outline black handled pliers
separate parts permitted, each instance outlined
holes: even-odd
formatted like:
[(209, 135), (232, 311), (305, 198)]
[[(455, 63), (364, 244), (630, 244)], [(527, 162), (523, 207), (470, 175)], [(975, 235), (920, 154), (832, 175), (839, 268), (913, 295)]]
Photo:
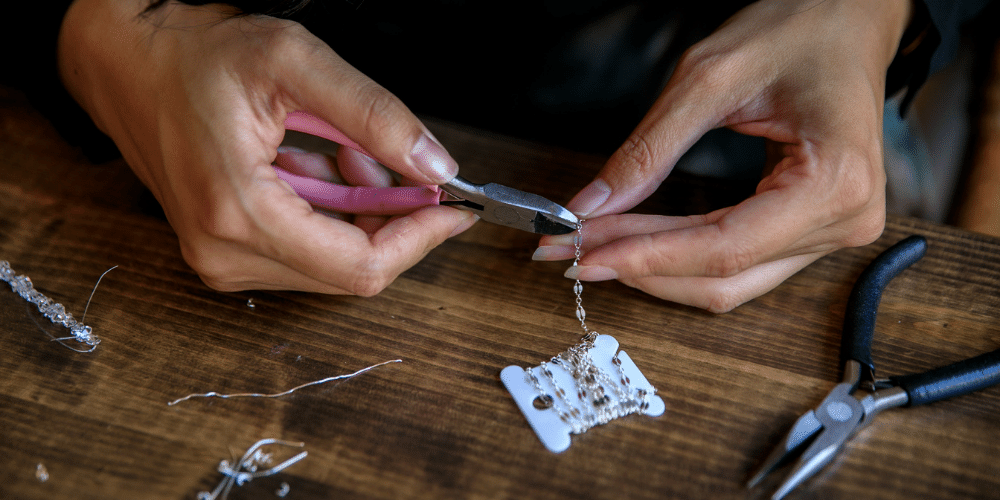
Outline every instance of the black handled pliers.
[[(772, 500), (779, 500), (829, 463), (848, 439), (871, 421), (880, 411), (901, 406), (916, 406), (976, 391), (1000, 383), (1000, 349), (923, 373), (875, 380), (871, 346), (877, 312), (883, 289), (894, 277), (926, 255), (927, 242), (922, 236), (911, 236), (884, 251), (864, 270), (852, 290), (846, 309), (841, 348), (841, 359), (844, 364), (843, 381), (836, 386), (816, 409), (808, 411), (797, 420), (792, 429), (747, 483), (748, 488), (755, 485), (808, 442), (812, 441), (786, 479), (772, 496)], [(855, 395), (862, 383), (872, 391)]]

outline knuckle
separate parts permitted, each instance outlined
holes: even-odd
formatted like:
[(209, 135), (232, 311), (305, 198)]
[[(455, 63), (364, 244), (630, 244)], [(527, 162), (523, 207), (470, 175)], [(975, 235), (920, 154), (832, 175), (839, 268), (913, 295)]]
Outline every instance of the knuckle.
[(363, 297), (372, 297), (378, 294), (390, 285), (394, 278), (381, 263), (380, 259), (370, 258), (356, 270), (355, 276), (349, 289), (354, 294)]
[(205, 285), (214, 290), (224, 292), (239, 291), (245, 289), (241, 284), (242, 282), (232, 268), (231, 260), (219, 255), (216, 251), (209, 246), (201, 244), (182, 243), (181, 250), (185, 261), (198, 275)]
[(836, 200), (836, 207), (842, 214), (848, 214), (864, 208), (884, 198), (886, 178), (881, 162), (859, 152), (847, 152), (838, 160), (836, 169), (840, 172)]
[(271, 54), (277, 57), (297, 59), (297, 56), (311, 54), (323, 47), (313, 35), (299, 23), (289, 22), (271, 18), (256, 18), (255, 23), (262, 23), (267, 32), (268, 47)]
[(401, 122), (396, 118), (405, 112), (405, 106), (397, 97), (373, 81), (368, 81), (361, 84), (358, 94), (362, 112), (362, 121), (365, 131), (372, 137), (383, 137), (390, 135), (392, 128)]
[(651, 234), (639, 235), (639, 247), (645, 250), (637, 253), (637, 257), (631, 266), (633, 276), (642, 277), (655, 276), (663, 274), (664, 270), (669, 271), (677, 260), (672, 254), (662, 251), (662, 247), (656, 244)]
[(742, 245), (734, 244), (727, 244), (722, 251), (711, 257), (709, 259), (706, 265), (706, 275), (710, 277), (721, 278), (728, 278), (744, 271), (754, 264), (755, 260), (754, 252)]
[(236, 243), (245, 241), (251, 231), (252, 224), (244, 210), (237, 201), (226, 197), (220, 197), (207, 204), (197, 217), (194, 229), (200, 233), (196, 238), (201, 241), (214, 241)]
[(616, 153), (618, 156), (618, 163), (624, 167), (624, 171), (635, 177), (644, 178), (654, 169), (653, 151), (649, 142), (643, 134), (637, 132), (630, 135)]
[(722, 287), (722, 289), (714, 292), (709, 296), (705, 309), (716, 314), (723, 314), (731, 311), (745, 302), (745, 300), (735, 294), (727, 287)]
[(720, 85), (730, 76), (737, 73), (740, 69), (742, 59), (738, 52), (722, 52), (697, 45), (687, 50), (681, 57), (675, 71), (678, 81), (687, 82), (693, 90), (698, 90), (708, 93), (715, 92)]
[[(877, 168), (845, 168), (833, 206), (833, 221), (850, 221), (850, 227), (842, 241), (844, 246), (852, 247), (865, 245), (874, 241), (882, 234), (885, 226), (885, 187), (886, 179), (880, 164)], [(846, 160), (854, 164), (877, 166), (867, 158), (860, 158), (855, 156)]]
[(873, 210), (861, 217), (861, 220), (856, 223), (855, 226), (844, 239), (843, 245), (847, 247), (854, 247), (863, 246), (871, 243), (878, 239), (882, 234), (884, 230), (886, 217), (885, 210)]

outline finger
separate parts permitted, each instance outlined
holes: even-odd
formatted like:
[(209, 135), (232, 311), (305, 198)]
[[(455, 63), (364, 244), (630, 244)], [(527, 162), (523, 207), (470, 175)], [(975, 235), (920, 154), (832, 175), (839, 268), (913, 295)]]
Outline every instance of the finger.
[(372, 158), (362, 153), (349, 148), (340, 148), (336, 158), (338, 168), (346, 183), (356, 186), (387, 187), (391, 187), (393, 183), (392, 177), (387, 170)]
[[(221, 240), (206, 242), (196, 253), (182, 241), (182, 252), (186, 259), (198, 272), (199, 276), (206, 285), (215, 290), (226, 292), (249, 290), (290, 290), (332, 294), (349, 294), (350, 292), (340, 287), (321, 281), (272, 259), (258, 254), (250, 247)], [(213, 256), (226, 256), (217, 259)]]
[(808, 179), (802, 172), (790, 169), (777, 174), (778, 178), (766, 181), (773, 187), (761, 192), (720, 215), (719, 219), (706, 225), (695, 225), (689, 228), (621, 238), (587, 253), (579, 264), (594, 267), (593, 271), (583, 268), (576, 271), (584, 279), (590, 279), (591, 274), (607, 279), (610, 275), (625, 279), (653, 276), (692, 276), (725, 277), (734, 275), (756, 265), (800, 254), (831, 251), (837, 248), (867, 244), (878, 237), (884, 227), (884, 198), (878, 194), (878, 183), (845, 181), (851, 186), (842, 186), (843, 179)]
[(580, 217), (589, 218), (629, 210), (654, 192), (682, 155), (707, 131), (723, 125), (727, 117), (753, 99), (760, 85), (749, 85), (757, 75), (748, 66), (737, 61), (713, 64), (711, 58), (699, 59), (699, 55), (689, 51), (678, 66), (664, 90), (647, 114), (623, 144), (612, 156), (593, 181), (565, 206)]
[[(392, 187), (393, 179), (386, 169), (372, 158), (358, 151), (348, 148), (340, 148), (336, 159), (339, 170), (348, 184), (355, 185), (378, 187)], [(390, 217), (373, 215), (356, 215), (353, 220), (353, 224), (370, 236), (374, 234), (385, 225)]]
[[(275, 159), (275, 165), (285, 170), (297, 175), (314, 178), (341, 185), (344, 181), (338, 170), (333, 159), (325, 154), (309, 152), (295, 147), (281, 146)], [(330, 217), (349, 222), (353, 219), (353, 215), (335, 211), (323, 207), (313, 206), (314, 210)]]
[(296, 31), (290, 42), (283, 47), (287, 90), (293, 106), (309, 112), (329, 122), (369, 152), (381, 163), (404, 175), (425, 184), (440, 184), (451, 180), (458, 173), (458, 165), (427, 129), (400, 100), (339, 57), (325, 44), (303, 29)]
[[(314, 212), (285, 185), (262, 178), (257, 183), (250, 209), (262, 232), (260, 239), (254, 243), (258, 252), (330, 287), (336, 287), (358, 295), (371, 296), (382, 290), (402, 272), (416, 263), (432, 249), (453, 234), (462, 231), (474, 222), (474, 214), (445, 207), (428, 207), (391, 220), (371, 237), (358, 227), (330, 219)], [(275, 277), (271, 276), (260, 281), (267, 281)], [(313, 286), (311, 281), (301, 285)]]
[(660, 298), (673, 302), (705, 309), (717, 313), (728, 312), (740, 305), (764, 294), (773, 289), (800, 270), (827, 254), (829, 252), (818, 252), (810, 254), (800, 255), (759, 265), (733, 276), (725, 278), (693, 277), (666, 277), (662, 276), (622, 280), (625, 284)]
[[(593, 249), (624, 237), (683, 229), (713, 223), (731, 209), (727, 208), (705, 215), (678, 217), (638, 214), (608, 215), (594, 219), (587, 220), (583, 225), (581, 244), (581, 253), (585, 253)], [(533, 260), (545, 261), (564, 260), (574, 258), (576, 241), (581, 232), (574, 232), (562, 235), (545, 236), (540, 239), (539, 246), (533, 256)]]
[(354, 218), (353, 224), (370, 236), (374, 235), (379, 230), (386, 224), (390, 217), (386, 216), (366, 215), (359, 215)]
[(341, 183), (345, 180), (338, 172), (337, 166), (329, 156), (319, 153), (315, 153), (289, 146), (282, 146), (277, 149), (277, 155), (274, 163), (285, 170), (297, 175), (310, 177), (329, 182)]

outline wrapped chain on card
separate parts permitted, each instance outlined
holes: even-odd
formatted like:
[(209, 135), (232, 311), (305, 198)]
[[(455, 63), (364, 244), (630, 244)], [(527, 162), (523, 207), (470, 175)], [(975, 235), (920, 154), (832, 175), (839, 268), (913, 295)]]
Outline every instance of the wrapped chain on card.
[[(585, 334), (580, 342), (549, 360), (527, 370), (513, 365), (502, 369), (501, 379), (540, 440), (551, 451), (557, 453), (566, 450), (571, 444), (570, 434), (580, 434), (595, 426), (607, 423), (614, 419), (635, 413), (643, 413), (649, 416), (660, 416), (666, 408), (663, 401), (626, 352), (618, 350), (618, 341), (609, 335), (603, 335), (589, 329), (586, 323), (586, 313), (582, 305), (582, 283), (577, 279), (574, 285), (576, 315)], [(581, 220), (574, 240), (575, 252), (574, 266), (578, 265), (581, 256), (582, 224)]]

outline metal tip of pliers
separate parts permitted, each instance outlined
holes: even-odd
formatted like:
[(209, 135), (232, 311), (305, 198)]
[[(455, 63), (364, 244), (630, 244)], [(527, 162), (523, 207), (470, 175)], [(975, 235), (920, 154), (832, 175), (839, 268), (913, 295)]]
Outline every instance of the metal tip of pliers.
[(441, 204), (475, 212), (485, 221), (519, 229), (533, 233), (551, 235), (566, 234), (576, 230), (580, 220), (565, 208), (543, 197), (498, 184), (474, 184), (458, 176), (441, 188), (456, 199), (442, 201)]
[(570, 212), (563, 207), (559, 207), (561, 213), (554, 214), (550, 212), (538, 211), (533, 221), (534, 225), (534, 232), (538, 234), (549, 235), (558, 235), (571, 233), (576, 230), (579, 224), (579, 220)]

